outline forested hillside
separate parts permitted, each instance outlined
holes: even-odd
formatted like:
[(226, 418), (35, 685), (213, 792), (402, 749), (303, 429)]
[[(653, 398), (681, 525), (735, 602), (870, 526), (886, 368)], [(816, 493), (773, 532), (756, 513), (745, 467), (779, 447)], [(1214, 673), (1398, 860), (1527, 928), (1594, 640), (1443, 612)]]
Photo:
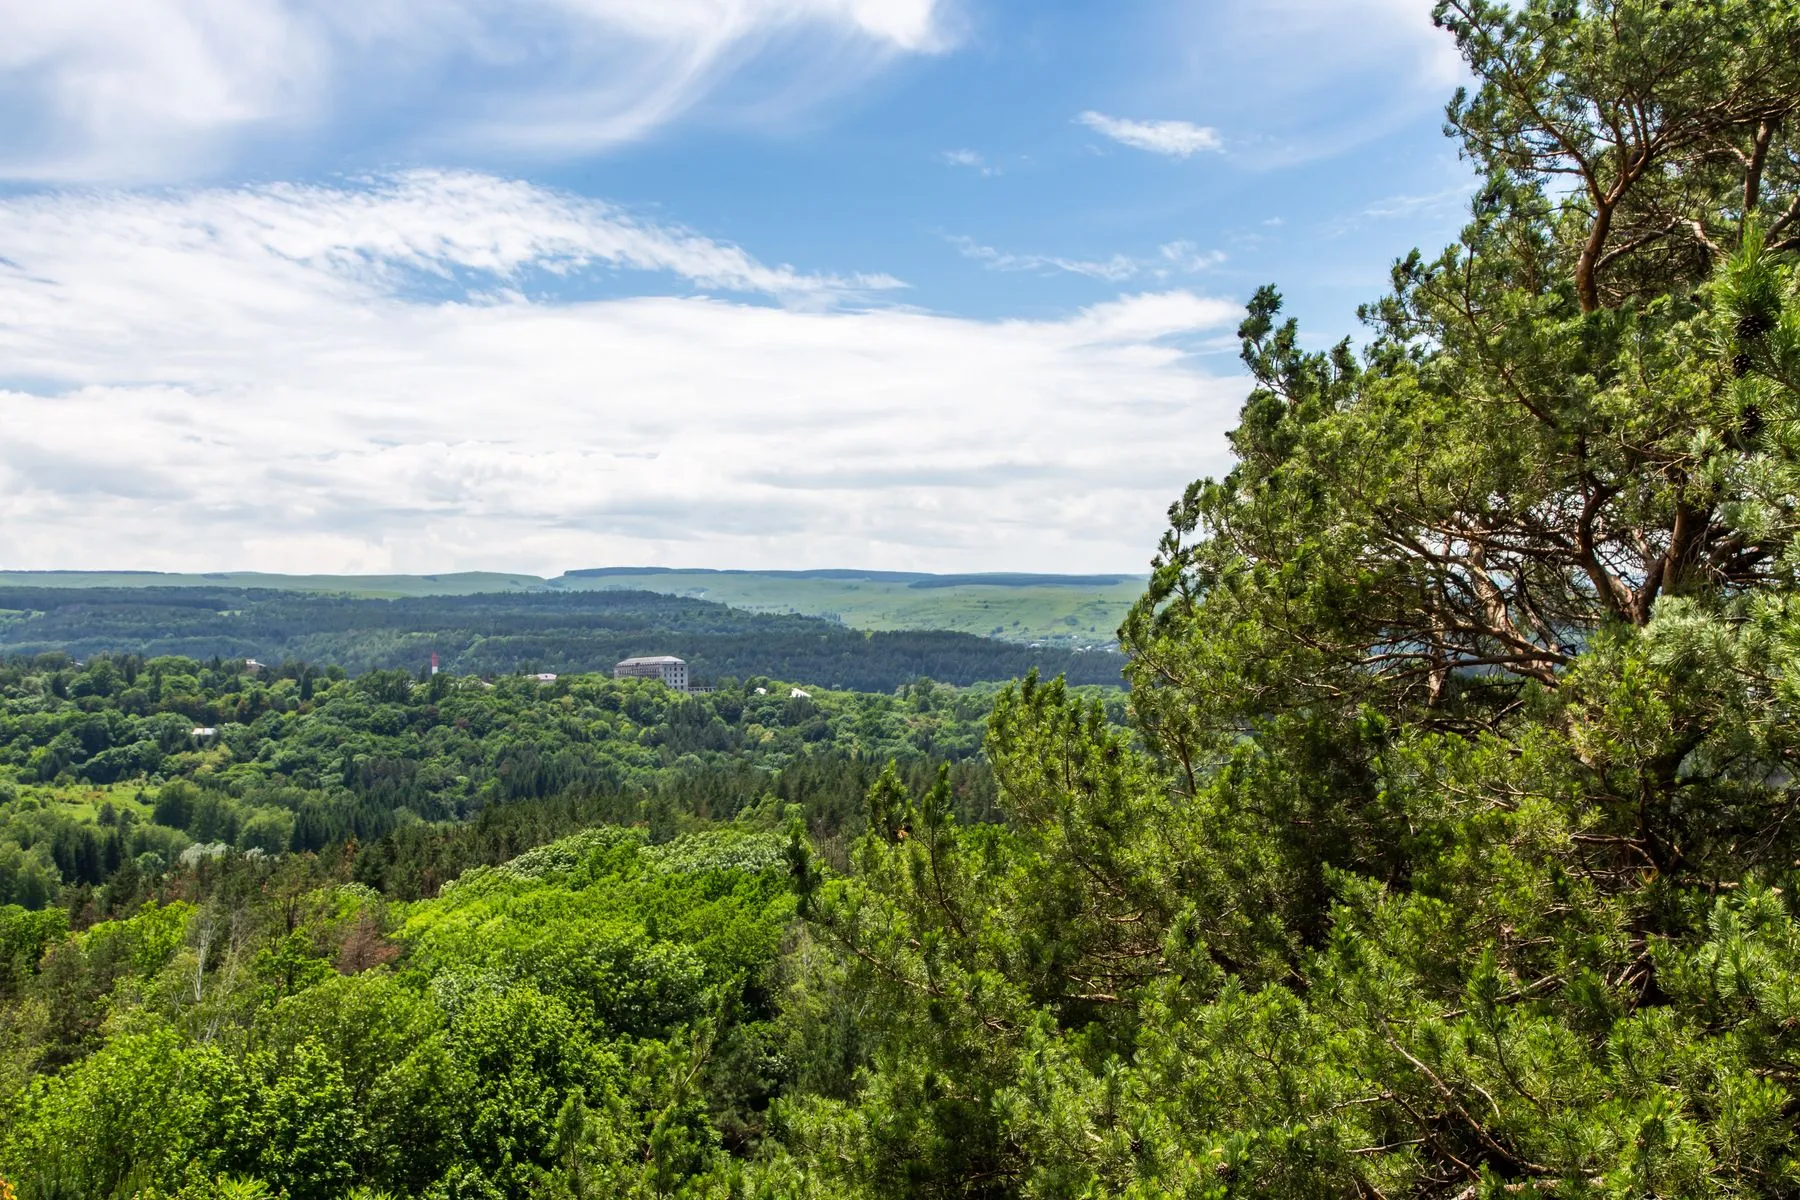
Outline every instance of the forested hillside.
[(626, 588), (697, 597), (753, 611), (829, 616), (853, 628), (875, 630), (951, 630), (1021, 642), (1084, 649), (1114, 646), (1118, 624), (1145, 583), (1143, 576), (1097, 576), (993, 573), (954, 575), (850, 570), (732, 571), (602, 568), (569, 571), (546, 585), (571, 590)]
[(456, 572), (427, 575), (286, 575), (252, 572), (167, 573), (121, 571), (0, 571), (0, 589), (225, 589), (311, 593), (381, 599), (608, 590), (645, 591), (695, 598), (756, 612), (825, 617), (857, 630), (931, 630), (964, 632), (1028, 644), (1035, 642), (1067, 648), (1107, 647), (1114, 643), (1117, 625), (1143, 586), (1144, 576), (983, 573), (954, 575), (849, 569), (775, 570), (770, 571), (608, 567), (572, 570), (554, 577), (484, 572)]
[[(0, 663), (0, 1113), (0, 1174), (31, 1195), (151, 1194), (337, 1196), (360, 1184), (401, 1194), (490, 1195), (557, 1187), (585, 1196), (673, 1190), (689, 1176), (728, 1180), (766, 1128), (768, 1102), (808, 1046), (775, 1020), (780, 948), (792, 917), (791, 848), (797, 838), (842, 863), (864, 824), (863, 797), (880, 777), (934, 788), (969, 821), (995, 820), (993, 780), (979, 749), (994, 693), (916, 682), (889, 696), (802, 689), (760, 678), (702, 696), (682, 696), (655, 682), (590, 676), (477, 678), (287, 666), (262, 670), (176, 658), (99, 657), (79, 666), (55, 654)], [(1095, 690), (1123, 716), (1117, 690)]]
[(885, 692), (922, 677), (959, 684), (1016, 678), (1034, 667), (1084, 683), (1119, 685), (1122, 657), (1108, 650), (1075, 651), (1007, 643), (963, 633), (923, 631), (858, 632), (828, 621), (790, 615), (755, 614), (709, 602), (648, 592), (601, 591), (560, 594), (497, 593), (380, 599), (227, 588), (45, 588), (0, 588), (0, 652), (64, 651), (80, 659), (99, 653), (251, 658), (273, 663), (289, 658), (337, 665), (354, 674), (381, 668), (419, 669), (436, 652), (444, 669), (469, 674), (606, 671), (626, 656), (666, 653), (686, 658), (697, 680), (766, 675), (832, 688)]
[(950, 764), (967, 815), (991, 817), (992, 784), (979, 750), (993, 689), (957, 690), (921, 681), (894, 695), (809, 691), (761, 678), (706, 695), (684, 696), (651, 681), (568, 675), (548, 684), (529, 677), (474, 678), (378, 671), (355, 678), (294, 663), (261, 671), (176, 658), (99, 657), (76, 668), (61, 654), (0, 663), (0, 902), (105, 915), (150, 895), (166, 872), (229, 852), (266, 855), (355, 850), (358, 877), (409, 896), (428, 894), (470, 861), (493, 861), (598, 820), (647, 823), (660, 838), (686, 820), (733, 819), (742, 809), (797, 804), (818, 837), (858, 832), (863, 794), (882, 763)]
[(531, 853), (499, 869), (472, 870), (439, 900), (399, 907), (310, 857), (276, 867), (230, 859), (205, 875), (193, 899), (172, 899), (67, 937), (63, 914), (0, 910), (0, 939), (28, 978), (0, 976), (9, 1014), (4, 1167), (26, 1195), (290, 1196), (317, 1199), (375, 1193), (459, 1196), (671, 1194), (692, 1178), (735, 1179), (734, 1159), (761, 1135), (767, 1102), (796, 1046), (774, 1022), (773, 968), (792, 906), (780, 836), (737, 831), (649, 845), (641, 832), (610, 827)]
[[(963, 757), (979, 694), (920, 689), (826, 712), (823, 742), (855, 747), (836, 769), (806, 751), (776, 689), (718, 708), (632, 714), (636, 685), (578, 682), (564, 700), (392, 675), (332, 683), (266, 712), (226, 713), (231, 681), (194, 676), (212, 719), (250, 719), (210, 749), (160, 746), (151, 815), (244, 814), (234, 839), (148, 862), (130, 886), (64, 886), (54, 907), (0, 909), (0, 1174), (24, 1197), (1790, 1197), (1800, 1195), (1800, 5), (1793, 0), (1442, 0), (1435, 8), (1475, 78), (1449, 105), (1448, 128), (1476, 175), (1470, 219), (1457, 245), (1407, 257), (1365, 310), (1368, 344), (1313, 352), (1272, 288), (1258, 292), (1240, 329), (1253, 384), (1224, 479), (1200, 480), (1176, 500), (1153, 576), (1120, 632), (1129, 659), (1129, 713), (1035, 676), (1000, 692), (989, 710), (981, 758)], [(45, 661), (19, 664), (9, 705), (21, 789), (97, 782), (89, 763), (154, 738), (126, 698), (152, 664), (94, 699)], [(513, 796), (497, 748), (548, 735), (547, 750), (593, 775)], [(318, 847), (300, 832), (308, 803), (349, 824), (365, 806), (394, 813), (392, 830)], [(770, 772), (733, 807), (687, 770)], [(809, 796), (805, 779), (856, 780), (862, 804), (843, 813), (839, 783)], [(244, 833), (295, 814), (285, 851)], [(444, 810), (421, 809), (412, 787), (455, 799)]]

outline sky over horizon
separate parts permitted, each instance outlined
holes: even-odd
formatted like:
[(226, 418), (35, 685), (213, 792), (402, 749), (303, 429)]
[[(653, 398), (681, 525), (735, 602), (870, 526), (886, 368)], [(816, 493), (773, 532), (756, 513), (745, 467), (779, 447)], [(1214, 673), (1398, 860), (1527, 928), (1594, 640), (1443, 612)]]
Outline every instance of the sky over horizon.
[(1454, 237), (1470, 176), (1439, 127), (1461, 69), (1426, 0), (1136, 0), (1105, 6), (1061, 0), (209, 0), (0, 2), (0, 233), (0, 569), (148, 569), (355, 573), (508, 570), (545, 574), (601, 565), (1098, 572), (1145, 570), (1170, 504), (1189, 480), (1230, 468), (1224, 439), (1246, 391), (1232, 336), (1244, 302), (1263, 282), (1280, 286), (1312, 345), (1356, 335), (1355, 304), (1381, 294), (1393, 259)]

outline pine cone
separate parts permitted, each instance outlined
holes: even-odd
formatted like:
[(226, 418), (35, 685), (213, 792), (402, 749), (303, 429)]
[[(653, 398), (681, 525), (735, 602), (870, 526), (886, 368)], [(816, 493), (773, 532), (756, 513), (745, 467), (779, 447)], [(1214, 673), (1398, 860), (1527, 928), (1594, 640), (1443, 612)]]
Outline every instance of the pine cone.
[(1751, 341), (1769, 332), (1774, 326), (1773, 320), (1766, 314), (1758, 312), (1748, 312), (1739, 317), (1735, 327), (1736, 336), (1741, 341)]
[(1765, 423), (1759, 408), (1754, 405), (1746, 407), (1742, 415), (1741, 426), (1742, 435), (1745, 441), (1753, 443), (1760, 439)]

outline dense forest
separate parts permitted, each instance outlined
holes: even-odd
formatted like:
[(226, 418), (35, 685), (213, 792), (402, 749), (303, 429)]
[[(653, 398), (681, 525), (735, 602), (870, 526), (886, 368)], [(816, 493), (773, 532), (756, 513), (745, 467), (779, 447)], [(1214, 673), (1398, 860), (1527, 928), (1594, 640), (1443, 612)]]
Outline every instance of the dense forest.
[(444, 669), (465, 674), (606, 671), (626, 656), (667, 653), (686, 658), (697, 680), (766, 675), (831, 688), (884, 692), (923, 677), (957, 685), (1015, 678), (1034, 668), (1084, 684), (1119, 685), (1122, 656), (1106, 650), (1079, 651), (1014, 644), (964, 633), (921, 631), (860, 632), (818, 618), (745, 612), (724, 605), (649, 592), (487, 593), (385, 600), (238, 588), (42, 588), (0, 588), (0, 652), (37, 653), (60, 650), (82, 659), (101, 653), (333, 663), (356, 675), (374, 669), (419, 669), (436, 652)]
[[(180, 833), (129, 884), (64, 881), (53, 902), (0, 908), (0, 1173), (22, 1197), (374, 1197), (1784, 1197), (1800, 1191), (1800, 521), (1800, 5), (1790, 0), (1439, 0), (1434, 15), (1474, 78), (1449, 104), (1447, 128), (1476, 174), (1469, 221), (1455, 246), (1398, 260), (1389, 293), (1362, 309), (1368, 340), (1317, 352), (1265, 288), (1240, 328), (1253, 387), (1232, 437), (1235, 467), (1176, 499), (1147, 590), (1122, 627), (1130, 692), (1088, 695), (1035, 676), (994, 693), (926, 689), (840, 702), (818, 746), (849, 736), (830, 769), (778, 688), (734, 694), (746, 710), (631, 715), (632, 688), (577, 682), (552, 756), (593, 773), (513, 793), (474, 713), (443, 719), (454, 702), (531, 715), (564, 699), (392, 675), (282, 683), (295, 707), (225, 711), (246, 688), (193, 674), (223, 746), (176, 746), (101, 783), (89, 717), (148, 742), (157, 707), (124, 700), (146, 676), (94, 697), (55, 661), (14, 664), (9, 753), (21, 807), (41, 789), (143, 788), (152, 826)], [(760, 773), (729, 805), (682, 777), (695, 767)], [(243, 820), (232, 839), (191, 823), (228, 802)], [(337, 706), (314, 744), (272, 736)], [(318, 839), (300, 829), (308, 803), (344, 816)], [(650, 753), (678, 727), (718, 748)], [(525, 742), (549, 713), (518, 718), (500, 741)], [(394, 814), (392, 828), (355, 825), (364, 807)]]
[[(798, 805), (816, 839), (859, 832), (863, 795), (884, 763), (950, 766), (967, 817), (992, 817), (992, 782), (979, 748), (994, 689), (955, 689), (920, 680), (889, 696), (802, 689), (761, 678), (701, 695), (682, 695), (652, 681), (583, 676), (495, 678), (375, 671), (356, 677), (295, 662), (254, 671), (241, 662), (101, 656), (79, 666), (56, 654), (0, 662), (0, 903), (106, 916), (142, 899), (167, 870), (231, 852), (275, 856), (357, 848), (357, 877), (411, 899), (455, 876), (472, 838), (486, 862), (598, 821), (642, 822), (658, 837), (685, 820), (731, 820), (746, 808)], [(1122, 718), (1120, 693), (1098, 691)]]

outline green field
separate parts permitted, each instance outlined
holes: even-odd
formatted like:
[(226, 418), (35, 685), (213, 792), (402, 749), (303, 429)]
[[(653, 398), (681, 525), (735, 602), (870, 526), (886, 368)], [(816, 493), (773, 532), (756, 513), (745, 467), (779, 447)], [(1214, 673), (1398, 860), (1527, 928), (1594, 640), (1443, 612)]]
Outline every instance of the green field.
[(1139, 576), (965, 575), (847, 571), (775, 572), (609, 568), (574, 572), (548, 579), (520, 574), (474, 572), (430, 575), (285, 575), (242, 572), (171, 574), (148, 572), (0, 572), (0, 586), (73, 587), (226, 586), (392, 598), (501, 592), (596, 590), (641, 590), (703, 599), (753, 611), (827, 617), (853, 628), (871, 630), (950, 630), (1020, 642), (1071, 647), (1110, 646), (1124, 613), (1145, 586)]
[[(148, 821), (153, 815), (153, 805), (146, 796), (144, 781), (137, 779), (114, 783), (98, 784), (83, 781), (56, 783), (26, 782), (18, 769), (0, 769), (0, 811), (11, 805), (48, 810), (80, 821), (93, 822), (98, 818), (102, 806), (109, 803), (119, 812), (130, 811), (136, 819)], [(5, 797), (8, 793), (13, 797), (9, 802)]]
[(1128, 606), (1143, 591), (1143, 578), (1126, 576), (1057, 577), (1053, 576), (936, 576), (889, 573), (812, 572), (798, 573), (688, 570), (631, 572), (610, 570), (603, 574), (569, 574), (554, 580), (552, 586), (571, 589), (611, 588), (648, 590), (703, 599), (753, 611), (788, 612), (832, 618), (854, 628), (877, 630), (943, 629), (1017, 641), (1076, 646), (1110, 645)]

